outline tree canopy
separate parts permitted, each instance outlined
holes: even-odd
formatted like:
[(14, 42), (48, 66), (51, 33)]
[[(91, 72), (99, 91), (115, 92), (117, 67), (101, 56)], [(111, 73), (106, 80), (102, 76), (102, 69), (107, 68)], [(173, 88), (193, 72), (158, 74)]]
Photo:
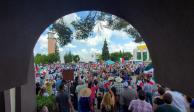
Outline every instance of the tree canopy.
[[(119, 61), (120, 58), (124, 58), (124, 60), (130, 60), (132, 56), (131, 52), (126, 52), (122, 51), (124, 52), (118, 51), (120, 52), (116, 52), (110, 53), (110, 60), (114, 61), (116, 61), (114, 62)], [(98, 57), (98, 60), (103, 60), (102, 55), (98, 55), (97, 59)]]
[[(71, 42), (74, 39), (72, 38), (79, 39), (86, 39), (90, 36), (92, 35), (94, 27), (99, 21), (106, 21), (107, 23), (104, 27), (114, 30), (120, 30), (124, 31), (130, 35), (131, 35), (131, 37), (135, 38), (135, 42), (141, 42), (142, 40), (141, 35), (137, 32), (138, 31), (134, 28), (126, 21), (125, 20), (113, 15), (107, 13), (96, 11), (89, 11), (88, 15), (84, 18), (78, 19), (74, 21), (71, 23), (73, 27), (73, 28), (68, 27), (64, 22), (62, 17), (54, 23), (51, 27), (51, 29), (57, 33), (58, 37), (57, 39), (60, 45), (60, 46), (64, 46)], [(75, 33), (72, 32), (76, 31), (75, 32)]]
[(72, 51), (69, 52), (64, 55), (64, 62), (66, 63), (70, 63), (75, 62), (76, 63), (80, 61), (80, 59), (79, 55), (74, 55), (70, 52)]
[(54, 63), (60, 61), (60, 57), (58, 53), (52, 53), (48, 55), (42, 54), (44, 55), (40, 54), (36, 54), (35, 58), (34, 59), (35, 64), (49, 64)]
[(102, 59), (106, 61), (107, 60), (111, 57), (110, 56), (108, 46), (106, 39), (105, 38), (104, 44), (102, 50)]

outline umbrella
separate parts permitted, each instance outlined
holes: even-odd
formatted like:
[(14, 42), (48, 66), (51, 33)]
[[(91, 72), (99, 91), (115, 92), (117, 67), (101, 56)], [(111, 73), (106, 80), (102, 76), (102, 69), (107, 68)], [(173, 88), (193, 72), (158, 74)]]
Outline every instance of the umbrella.
[(115, 62), (111, 60), (107, 60), (105, 63), (108, 65), (116, 64), (115, 63)]

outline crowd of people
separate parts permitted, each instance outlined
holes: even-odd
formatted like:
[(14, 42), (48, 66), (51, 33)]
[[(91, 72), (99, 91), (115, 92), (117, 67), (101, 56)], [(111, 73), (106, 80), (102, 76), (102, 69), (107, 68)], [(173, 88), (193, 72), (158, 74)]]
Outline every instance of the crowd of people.
[[(59, 112), (99, 112), (97, 111), (106, 112), (191, 112), (191, 108), (194, 102), (190, 97), (185, 95), (181, 93), (170, 89), (159, 84), (154, 81), (154, 76), (153, 72), (144, 72), (144, 68), (148, 65), (142, 63), (140, 64), (136, 64), (130, 62), (126, 63), (117, 63), (110, 65), (99, 63), (89, 63), (67, 64), (61, 64), (39, 65), (35, 65), (36, 85), (36, 95), (43, 96), (47, 97), (52, 95), (56, 97), (56, 101)], [(70, 69), (74, 71), (73, 77), (74, 76), (73, 80), (64, 80), (62, 73), (66, 69)], [(49, 111), (45, 106), (42, 111)]]

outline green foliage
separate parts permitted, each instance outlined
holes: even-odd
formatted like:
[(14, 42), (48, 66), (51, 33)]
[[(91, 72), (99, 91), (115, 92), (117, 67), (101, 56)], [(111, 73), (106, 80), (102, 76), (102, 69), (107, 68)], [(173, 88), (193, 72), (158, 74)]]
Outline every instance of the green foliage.
[[(60, 46), (64, 46), (71, 42), (75, 36), (75, 39), (86, 39), (90, 36), (92, 35), (95, 24), (96, 26), (97, 21), (106, 21), (108, 24), (106, 26), (102, 26), (113, 30), (122, 30), (131, 35), (131, 37), (135, 38), (135, 42), (139, 42), (143, 41), (140, 34), (138, 33), (136, 29), (131, 26), (128, 22), (123, 19), (120, 18), (104, 12), (92, 11), (90, 11), (86, 17), (78, 20), (76, 20), (71, 23), (73, 27), (74, 28), (70, 28), (64, 23), (63, 18), (61, 18), (53, 24), (51, 29), (57, 33), (58, 37), (57, 39), (60, 45)], [(73, 32), (75, 29), (75, 33), (73, 36)]]
[(48, 62), (48, 63), (52, 63), (57, 62), (60, 60), (60, 57), (58, 53), (52, 53), (47, 56)]
[[(124, 58), (126, 60), (130, 60), (132, 56), (131, 52), (126, 52), (122, 51), (124, 52), (118, 51), (120, 52), (116, 52), (110, 53), (110, 58), (111, 60), (117, 62), (115, 61), (119, 61), (120, 58)], [(97, 59), (100, 60), (102, 59), (102, 55), (98, 55)]]
[(116, 17), (114, 20), (112, 25), (111, 26), (113, 30), (120, 30), (126, 28), (128, 28), (126, 27), (130, 24), (128, 22), (123, 19)]
[(124, 58), (125, 60), (129, 60), (132, 56), (133, 55), (129, 52), (123, 52), (119, 51), (121, 52), (114, 52), (110, 54), (110, 59), (113, 61), (117, 61), (121, 58)]
[(105, 38), (104, 44), (102, 50), (102, 59), (106, 61), (107, 60), (111, 57), (110, 56), (108, 46), (106, 39)]
[(90, 36), (95, 25), (95, 18), (96, 14), (93, 15), (92, 13), (94, 12), (90, 12), (87, 16), (87, 17), (78, 21), (77, 19), (77, 21), (73, 21), (72, 24), (73, 25), (75, 30), (76, 30), (75, 37), (77, 39), (85, 39), (89, 37)]
[(48, 57), (46, 55), (36, 54), (35, 58), (34, 59), (35, 64), (48, 64)]
[(68, 53), (64, 55), (64, 59), (65, 63), (72, 63), (73, 59), (73, 54), (72, 56), (71, 52)]
[(135, 28), (131, 27), (130, 28), (126, 28), (125, 30), (128, 34), (132, 35), (133, 38), (135, 38), (135, 42), (138, 42), (136, 43), (141, 42), (143, 41), (143, 40), (140, 35), (138, 31), (137, 33), (137, 30)]
[(73, 38), (72, 36), (73, 32), (72, 31), (64, 22), (62, 18), (60, 19), (53, 24), (51, 29), (55, 31), (56, 32), (58, 36), (57, 40), (58, 40), (60, 46), (64, 46), (71, 42)]
[(60, 58), (59, 53), (52, 53), (48, 55), (45, 55), (37, 54), (34, 59), (35, 64), (45, 64), (52, 63), (60, 61)]
[(49, 97), (43, 96), (36, 96), (37, 106), (37, 111), (40, 112), (43, 107), (46, 106), (48, 108), (49, 112), (56, 112), (57, 110), (56, 106), (57, 108), (56, 103), (55, 96), (47, 96)]
[(68, 53), (64, 55), (64, 59), (65, 63), (72, 63), (74, 61), (76, 63), (80, 61), (80, 59), (79, 55), (74, 55), (70, 52), (68, 52)]
[(73, 61), (76, 63), (80, 61), (80, 59), (79, 55), (74, 55), (73, 57)]

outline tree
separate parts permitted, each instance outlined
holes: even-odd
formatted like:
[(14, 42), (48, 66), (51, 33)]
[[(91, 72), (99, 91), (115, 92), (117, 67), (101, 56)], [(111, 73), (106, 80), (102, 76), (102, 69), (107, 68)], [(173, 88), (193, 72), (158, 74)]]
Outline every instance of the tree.
[(114, 52), (110, 54), (110, 59), (113, 61), (117, 61), (121, 58), (125, 58), (123, 59), (128, 60), (132, 57), (132, 55), (130, 52), (126, 52), (122, 51), (124, 52), (118, 51), (120, 52)]
[[(72, 22), (73, 28), (70, 28), (64, 23), (63, 18), (61, 18), (54, 23), (51, 27), (51, 31), (52, 30), (56, 32), (58, 36), (57, 40), (58, 40), (60, 46), (64, 46), (71, 42), (74, 39), (72, 38), (79, 39), (86, 39), (93, 34), (93, 30), (98, 21), (106, 21), (107, 23), (107, 25), (103, 26), (112, 30), (120, 30), (124, 31), (130, 35), (131, 35), (131, 37), (135, 38), (135, 42), (141, 42), (142, 40), (141, 36), (137, 31), (136, 29), (131, 26), (128, 22), (123, 19), (120, 18), (107, 13), (96, 11), (89, 11), (88, 15), (84, 18), (79, 19)], [(74, 35), (73, 36), (73, 31), (75, 31)]]
[(80, 59), (79, 55), (74, 55), (73, 57), (73, 61), (76, 63), (80, 61)]
[(68, 52), (68, 53), (64, 55), (64, 59), (65, 63), (72, 63), (73, 59), (73, 54), (72, 56), (71, 52)]
[(104, 44), (102, 50), (102, 59), (106, 61), (107, 60), (110, 58), (108, 47), (108, 45), (106, 40), (105, 38)]
[(60, 61), (60, 58), (59, 53), (52, 53), (47, 56), (48, 60), (48, 63), (52, 63)]
[(130, 60), (132, 57), (132, 56), (131, 52), (124, 52), (123, 54), (123, 58), (126, 60)]
[(58, 53), (50, 53), (52, 54), (46, 55), (36, 54), (36, 55), (34, 59), (35, 64), (45, 64), (52, 63), (60, 61), (60, 58)]
[(36, 54), (36, 55), (34, 59), (35, 64), (40, 64), (41, 62), (41, 54)]
[(64, 22), (62, 18), (61, 18), (53, 24), (51, 28), (51, 30), (55, 31), (56, 32), (58, 36), (57, 41), (58, 41), (60, 46), (64, 46), (71, 42), (73, 38), (72, 36), (73, 32)]
[(48, 57), (46, 55), (36, 54), (35, 58), (34, 59), (35, 64), (48, 64)]

